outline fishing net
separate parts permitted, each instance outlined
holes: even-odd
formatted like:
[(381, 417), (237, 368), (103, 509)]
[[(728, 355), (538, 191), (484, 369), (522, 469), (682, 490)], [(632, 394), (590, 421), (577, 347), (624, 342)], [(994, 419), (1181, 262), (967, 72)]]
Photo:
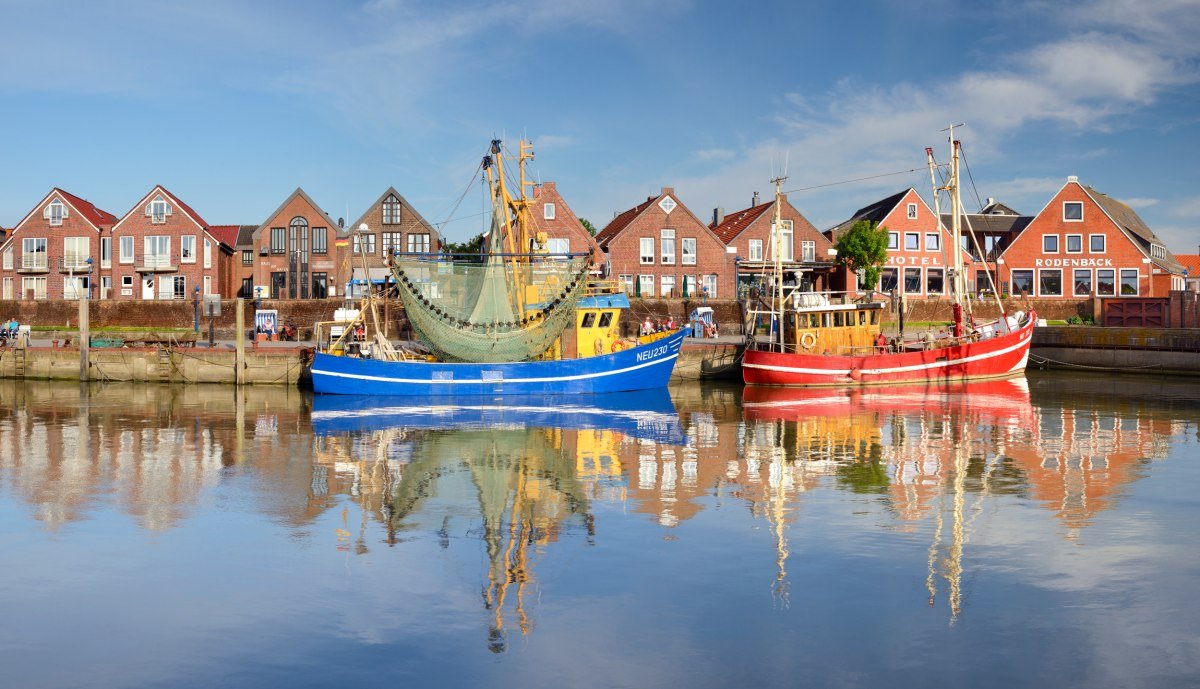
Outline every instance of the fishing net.
[(486, 363), (515, 362), (535, 359), (548, 350), (573, 318), (574, 306), (587, 284), (588, 257), (584, 256), (567, 258), (542, 256), (512, 258), (497, 252), (482, 256), (473, 262), (455, 261), (430, 255), (396, 255), (392, 267), (409, 322), (432, 352), (442, 361)]

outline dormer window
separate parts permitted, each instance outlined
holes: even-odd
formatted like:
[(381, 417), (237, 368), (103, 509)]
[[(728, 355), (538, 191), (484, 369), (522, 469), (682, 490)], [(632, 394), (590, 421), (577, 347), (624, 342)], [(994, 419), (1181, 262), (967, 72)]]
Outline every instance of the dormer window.
[(545, 203), (544, 206), (544, 219), (549, 220), (554, 220), (556, 216), (556, 209), (554, 203)]
[(46, 208), (43, 215), (48, 220), (50, 225), (54, 226), (58, 226), (62, 225), (63, 219), (68, 216), (67, 208), (60, 199), (55, 198)]
[(395, 194), (390, 194), (384, 199), (382, 207), (383, 211), (382, 224), (399, 224), (401, 221), (401, 204), (399, 199)]
[(161, 195), (156, 195), (146, 207), (146, 216), (151, 218), (152, 224), (163, 224), (168, 216), (172, 213), (171, 207)]
[(1151, 249), (1152, 257), (1156, 259), (1166, 259), (1166, 254), (1165, 249), (1163, 246), (1156, 244), (1152, 244)]

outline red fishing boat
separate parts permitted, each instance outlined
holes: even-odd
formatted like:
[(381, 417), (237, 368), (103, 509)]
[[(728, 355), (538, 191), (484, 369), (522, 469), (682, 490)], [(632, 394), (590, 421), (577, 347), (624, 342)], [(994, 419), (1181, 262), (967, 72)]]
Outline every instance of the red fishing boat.
[[(749, 385), (794, 386), (834, 386), (999, 378), (1021, 374), (1026, 366), (1036, 313), (1006, 313), (1002, 301), (998, 320), (978, 324), (970, 312), (971, 302), (963, 299), (966, 289), (961, 251), (952, 250), (951, 293), (953, 300), (953, 322), (948, 328), (906, 339), (902, 325), (900, 336), (887, 339), (881, 332), (880, 316), (888, 304), (853, 294), (787, 291), (781, 261), (776, 258), (771, 309), (749, 312), (757, 323), (766, 322), (766, 336), (753, 335), (743, 358), (743, 379)], [(939, 192), (948, 192), (952, 208), (951, 247), (961, 247), (963, 234), (959, 182), (960, 143), (954, 139), (951, 127), (952, 157), (947, 181), (939, 187), (932, 149), (926, 149), (937, 208)], [(967, 235), (978, 249), (978, 243), (968, 227)], [(776, 192), (779, 196), (782, 179), (776, 179)], [(783, 226), (778, 216), (775, 227)]]

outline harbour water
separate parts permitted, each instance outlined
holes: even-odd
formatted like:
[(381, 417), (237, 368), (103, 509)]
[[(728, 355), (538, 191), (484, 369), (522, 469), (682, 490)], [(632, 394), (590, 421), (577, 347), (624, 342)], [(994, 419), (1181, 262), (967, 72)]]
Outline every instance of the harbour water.
[(285, 388), (0, 382), (0, 686), (23, 687), (630, 687), (685, 686), (1162, 687), (1200, 684), (1200, 393), (1194, 381), (1031, 372), (1025, 380), (939, 389), (901, 388), (858, 391), (764, 391), (689, 383), (655, 395), (421, 405), (404, 400), (378, 409)]

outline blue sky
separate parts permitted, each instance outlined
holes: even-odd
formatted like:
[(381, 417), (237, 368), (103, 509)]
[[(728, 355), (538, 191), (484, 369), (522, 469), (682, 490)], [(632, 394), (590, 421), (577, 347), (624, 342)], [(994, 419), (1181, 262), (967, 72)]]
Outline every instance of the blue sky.
[(979, 194), (998, 198), (1025, 213), (1037, 212), (1069, 175), (1131, 204), (1176, 253), (1197, 252), (1200, 205), (1200, 0), (962, 3), (945, 1), (708, 3), (683, 0), (529, 0), (507, 3), (236, 1), (207, 2), (0, 0), (0, 225), (12, 226), (55, 184), (121, 215), (155, 183), (163, 183), (213, 223), (258, 224), (298, 185), (334, 216), (353, 220), (391, 184), (432, 221), (457, 240), (482, 230), (480, 194), (470, 195), (453, 220), (448, 216), (493, 134), (514, 142), (524, 132), (536, 143), (535, 175), (556, 182), (573, 209), (599, 226), (664, 186), (673, 186), (695, 214), (708, 219), (714, 206), (742, 209), (787, 157), (790, 189), (915, 168), (918, 172), (793, 194), (792, 201), (821, 229), (842, 220), (858, 207), (910, 185), (928, 194), (923, 147), (947, 155), (942, 126), (966, 121), (961, 133)]

